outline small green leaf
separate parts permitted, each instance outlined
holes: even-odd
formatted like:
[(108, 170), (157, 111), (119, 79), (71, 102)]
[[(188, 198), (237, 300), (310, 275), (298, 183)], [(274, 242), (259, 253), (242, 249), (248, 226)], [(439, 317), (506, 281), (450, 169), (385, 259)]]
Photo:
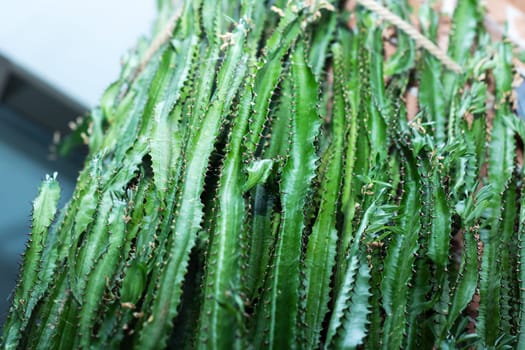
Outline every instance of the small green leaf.
[(248, 191), (257, 185), (264, 184), (268, 178), (271, 173), (273, 166), (273, 160), (269, 159), (262, 159), (258, 160), (255, 160), (246, 167), (246, 171), (248, 175), (248, 177), (243, 188), (243, 192)]
[(135, 263), (126, 270), (126, 275), (123, 280), (121, 290), (121, 301), (125, 303), (129, 303), (136, 304), (141, 296), (146, 285), (147, 269), (145, 264), (141, 263)]
[[(56, 213), (58, 200), (60, 196), (60, 188), (56, 179), (58, 173), (54, 173), (52, 177), (46, 174), (46, 178), (40, 188), (38, 197), (35, 200), (33, 204), (33, 228), (32, 233), (36, 235), (42, 234), (50, 225)], [(43, 238), (40, 242), (41, 245), (44, 240)]]

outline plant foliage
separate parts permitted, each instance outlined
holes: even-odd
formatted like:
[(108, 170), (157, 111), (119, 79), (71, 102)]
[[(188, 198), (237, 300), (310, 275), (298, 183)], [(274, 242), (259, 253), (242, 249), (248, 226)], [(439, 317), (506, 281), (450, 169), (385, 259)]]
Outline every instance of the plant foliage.
[[(459, 1), (452, 20), (448, 55), (464, 67), (463, 75), (448, 71), (430, 53), (416, 50), (416, 44), (401, 30), (385, 39), (393, 27), (362, 7), (349, 10), (343, 2), (284, 0), (267, 2), (252, 0), (230, 1), (188, 0), (177, 10), (167, 1), (159, 1), (160, 12), (153, 34), (161, 34), (174, 11), (181, 11), (168, 40), (144, 63), (149, 44), (143, 40), (125, 59), (120, 78), (105, 91), (99, 106), (68, 139), (68, 147), (82, 139), (88, 140), (89, 154), (72, 197), (63, 209), (56, 209), (60, 190), (56, 176), (44, 179), (33, 205), (32, 231), (2, 339), (2, 349), (190, 349), (471, 349), (525, 348), (525, 268), (524, 264), (525, 204), (523, 172), (517, 157), (525, 129), (512, 110), (513, 50), (508, 41), (492, 42), (483, 28), (483, 9), (477, 0)], [(405, 0), (387, 2), (387, 6), (403, 18), (417, 17), (424, 35), (436, 42), (440, 17), (427, 2), (415, 14)], [(418, 99), (415, 115), (407, 106), (409, 99)], [(392, 55), (383, 50), (386, 40), (396, 47)]]

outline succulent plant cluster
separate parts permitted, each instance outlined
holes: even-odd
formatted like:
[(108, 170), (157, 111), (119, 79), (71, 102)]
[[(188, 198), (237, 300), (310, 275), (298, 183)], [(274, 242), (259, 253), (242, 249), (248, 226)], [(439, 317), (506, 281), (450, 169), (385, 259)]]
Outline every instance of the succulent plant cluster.
[[(465, 69), (461, 75), (446, 69), (428, 52), (417, 50), (416, 44), (400, 30), (388, 39), (396, 50), (386, 55), (384, 33), (392, 27), (362, 7), (348, 9), (343, 2), (283, 0), (269, 1), (187, 0), (178, 11), (169, 1), (159, 1), (160, 13), (153, 32), (161, 34), (175, 11), (181, 12), (174, 26), (168, 26), (171, 37), (145, 60), (149, 43), (144, 39), (124, 61), (121, 77), (107, 89), (99, 104), (67, 140), (65, 148), (78, 139), (88, 142), (89, 154), (72, 197), (64, 209), (56, 209), (60, 190), (56, 176), (45, 178), (33, 206), (32, 232), (2, 339), (2, 349), (191, 349), (402, 349), (525, 348), (525, 247), (520, 243), (525, 232), (525, 202), (523, 175), (518, 156), (525, 129), (512, 110), (513, 50), (507, 40), (492, 43), (482, 24), (484, 12), (478, 0), (457, 1), (447, 54)], [(417, 17), (424, 36), (437, 40), (440, 16), (427, 2), (415, 14), (405, 0), (388, 0), (385, 5), (402, 18)], [(415, 114), (406, 106), (411, 98), (418, 105)]]

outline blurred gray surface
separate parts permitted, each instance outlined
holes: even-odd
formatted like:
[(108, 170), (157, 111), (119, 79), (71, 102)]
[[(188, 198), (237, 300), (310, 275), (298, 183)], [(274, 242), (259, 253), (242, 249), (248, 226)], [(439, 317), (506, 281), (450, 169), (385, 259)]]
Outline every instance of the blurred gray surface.
[(516, 87), (517, 101), (517, 113), (521, 118), (525, 120), (525, 81), (521, 83), (521, 84), (517, 89)]
[(87, 106), (94, 106), (105, 88), (117, 77), (120, 69), (120, 57), (130, 48), (134, 46), (139, 36), (148, 35), (156, 12), (156, 0), (92, 0), (88, 1), (70, 0), (38, 0), (8, 1), (0, 1), (0, 53)]

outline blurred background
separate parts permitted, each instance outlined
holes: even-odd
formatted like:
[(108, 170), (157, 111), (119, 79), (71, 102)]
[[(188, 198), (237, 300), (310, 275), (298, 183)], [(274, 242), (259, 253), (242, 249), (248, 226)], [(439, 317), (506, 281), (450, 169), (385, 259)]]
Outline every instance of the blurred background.
[(66, 159), (49, 160), (49, 148), (55, 130), (66, 131), (68, 122), (95, 106), (104, 89), (118, 76), (120, 69), (120, 57), (133, 46), (141, 35), (148, 35), (155, 16), (155, 0), (94, 0), (88, 1), (68, 0), (28, 0), (24, 1), (2, 1), (0, 8), (0, 276), (0, 330), (6, 316), (10, 295), (15, 287), (21, 256), (30, 231), (32, 200), (36, 197), (39, 185), (44, 176), (57, 171), (62, 191), (61, 206), (65, 203), (71, 195), (79, 169), (82, 165), (83, 154), (74, 154)]

